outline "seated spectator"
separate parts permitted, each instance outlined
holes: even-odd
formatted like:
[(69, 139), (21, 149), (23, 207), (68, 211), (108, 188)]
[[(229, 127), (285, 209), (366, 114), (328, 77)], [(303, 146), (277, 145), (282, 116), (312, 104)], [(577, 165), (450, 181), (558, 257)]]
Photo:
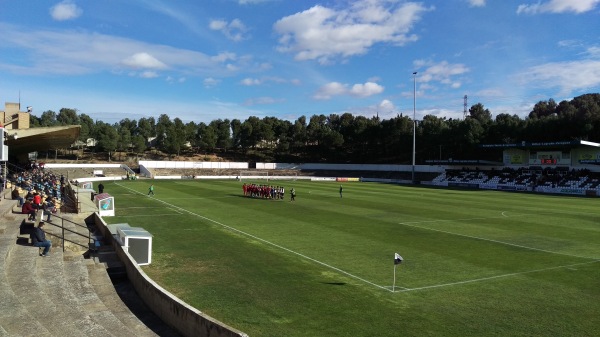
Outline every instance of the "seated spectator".
[(43, 229), (44, 223), (43, 221), (38, 224), (38, 227), (34, 228), (34, 230), (30, 236), (32, 241), (33, 246), (38, 247), (43, 247), (44, 249), (42, 253), (39, 255), (44, 257), (49, 256), (49, 252), (52, 245), (50, 241), (46, 239), (44, 230)]
[(23, 206), (24, 201), (23, 197), (20, 196), (20, 193), (17, 187), (18, 186), (15, 186), (11, 193), (12, 200), (18, 200), (18, 206)]
[(51, 222), (51, 215), (56, 212), (55, 204), (54, 203), (53, 199), (49, 197), (50, 198), (47, 198), (43, 206), (43, 215), (46, 215), (47, 217), (46, 221)]
[(30, 200), (26, 200), (22, 207), (22, 214), (28, 214), (28, 220), (31, 220), (36, 221), (36, 210), (32, 204), (32, 203)]
[(33, 196), (33, 206), (37, 209), (41, 209), (42, 207), (42, 198), (40, 194), (36, 192)]

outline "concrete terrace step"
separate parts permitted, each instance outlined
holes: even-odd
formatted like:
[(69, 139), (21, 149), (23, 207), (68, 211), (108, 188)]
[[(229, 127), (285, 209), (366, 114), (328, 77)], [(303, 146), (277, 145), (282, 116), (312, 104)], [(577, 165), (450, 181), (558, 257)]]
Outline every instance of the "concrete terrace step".
[[(54, 336), (81, 336), (83, 331), (88, 336), (106, 336), (108, 332), (98, 325), (90, 325), (87, 318), (81, 314), (80, 308), (69, 305), (66, 299), (53, 296), (54, 288), (48, 289), (45, 283), (53, 279), (60, 279), (62, 271), (60, 267), (63, 255), (59, 253), (53, 253), (48, 257), (40, 257), (37, 248), (16, 245), (7, 261), (7, 277), (12, 290), (19, 298), (24, 306), (34, 315), (34, 319), (46, 328)], [(55, 267), (43, 268), (47, 265)], [(93, 331), (99, 332), (94, 334), (89, 333)]]
[(88, 313), (92, 320), (106, 329), (111, 334), (117, 336), (124, 336), (126, 335), (135, 336), (134, 331), (125, 326), (122, 321), (115, 316), (111, 308), (106, 305), (99, 297), (94, 288), (90, 282), (87, 265), (82, 256), (74, 256), (64, 260), (65, 277), (66, 283), (71, 292), (77, 300), (78, 306)]
[(94, 288), (98, 296), (107, 307), (111, 308), (111, 312), (126, 326), (133, 331), (135, 336), (156, 336), (156, 334), (140, 321), (123, 302), (115, 290), (114, 286), (103, 266), (93, 263), (89, 263), (87, 265), (90, 277), (90, 282)]
[(42, 289), (54, 303), (60, 303), (62, 309), (68, 316), (68, 322), (64, 322), (72, 327), (76, 333), (82, 336), (102, 336), (108, 334), (108, 331), (92, 320), (90, 316), (79, 306), (76, 298), (69, 288), (65, 286), (65, 278), (63, 264), (63, 260), (65, 256), (61, 259), (48, 258), (42, 259), (43, 265), (37, 267), (37, 276), (41, 279), (46, 279), (43, 283)]
[[(119, 264), (108, 251), (103, 253), (111, 258), (98, 263), (91, 259), (84, 259), (83, 252), (63, 251), (58, 244), (61, 240), (47, 234), (47, 238), (54, 243), (49, 257), (39, 257), (39, 249), (30, 245), (29, 234), (35, 224), (26, 224), (23, 220), (27, 215), (12, 214), (13, 200), (1, 200), (0, 205), (0, 336), (58, 336), (63, 337), (78, 336), (178, 336), (170, 328), (163, 323), (142, 304), (131, 306), (133, 297), (142, 303), (132, 289), (127, 296), (127, 305), (121, 299), (107, 273), (107, 267)], [(66, 219), (85, 225), (84, 216), (65, 214)], [(46, 224), (45, 228), (48, 233), (51, 227), (61, 233), (60, 229)], [(140, 319), (129, 309), (134, 308)], [(85, 232), (86, 228), (76, 227)]]
[[(36, 289), (36, 281), (31, 279), (32, 274), (35, 267), (32, 268), (32, 262), (37, 256), (37, 249), (23, 246), (13, 245), (7, 255), (4, 265), (4, 273), (0, 276), (2, 279), (2, 299), (8, 303), (2, 303), (2, 308), (10, 308), (7, 310), (2, 310), (2, 326), (10, 335), (19, 336), (26, 336), (31, 334), (31, 331), (36, 331), (42, 336), (52, 336), (52, 332), (39, 320), (53, 310), (47, 308), (51, 305), (48, 299)], [(24, 249), (29, 249), (29, 252), (25, 252)], [(18, 257), (25, 255), (24, 259)]]

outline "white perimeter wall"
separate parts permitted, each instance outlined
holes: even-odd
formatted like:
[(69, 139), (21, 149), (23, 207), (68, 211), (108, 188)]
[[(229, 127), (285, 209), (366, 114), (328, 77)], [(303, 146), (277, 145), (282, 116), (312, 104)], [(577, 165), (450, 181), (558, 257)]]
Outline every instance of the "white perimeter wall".
[[(352, 171), (397, 171), (408, 172), (412, 171), (412, 165), (388, 165), (366, 164), (332, 164), (310, 163), (301, 164), (293, 163), (256, 163), (256, 169), (261, 170), (293, 169), (300, 170), (332, 170), (341, 171), (345, 170)], [(201, 162), (179, 161), (139, 161), (140, 174), (150, 177), (152, 176), (150, 169), (239, 169), (244, 170), (248, 169), (249, 164), (245, 162)], [(440, 173), (445, 171), (443, 166), (421, 165), (415, 165), (415, 171), (420, 172)]]

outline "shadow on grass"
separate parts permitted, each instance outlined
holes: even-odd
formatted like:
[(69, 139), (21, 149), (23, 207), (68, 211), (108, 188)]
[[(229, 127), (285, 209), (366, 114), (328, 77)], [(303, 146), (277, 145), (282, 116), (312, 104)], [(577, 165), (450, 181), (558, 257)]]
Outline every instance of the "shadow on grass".
[(344, 282), (321, 282), (321, 283), (330, 285), (341, 286), (346, 285), (346, 283)]

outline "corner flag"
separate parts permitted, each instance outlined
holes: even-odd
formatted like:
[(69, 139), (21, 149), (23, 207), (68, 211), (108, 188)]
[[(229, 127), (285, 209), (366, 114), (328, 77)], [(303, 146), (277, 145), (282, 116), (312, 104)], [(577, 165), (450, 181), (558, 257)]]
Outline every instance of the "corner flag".
[(395, 253), (394, 262), (395, 265), (400, 264), (403, 260), (403, 258), (397, 253)]

